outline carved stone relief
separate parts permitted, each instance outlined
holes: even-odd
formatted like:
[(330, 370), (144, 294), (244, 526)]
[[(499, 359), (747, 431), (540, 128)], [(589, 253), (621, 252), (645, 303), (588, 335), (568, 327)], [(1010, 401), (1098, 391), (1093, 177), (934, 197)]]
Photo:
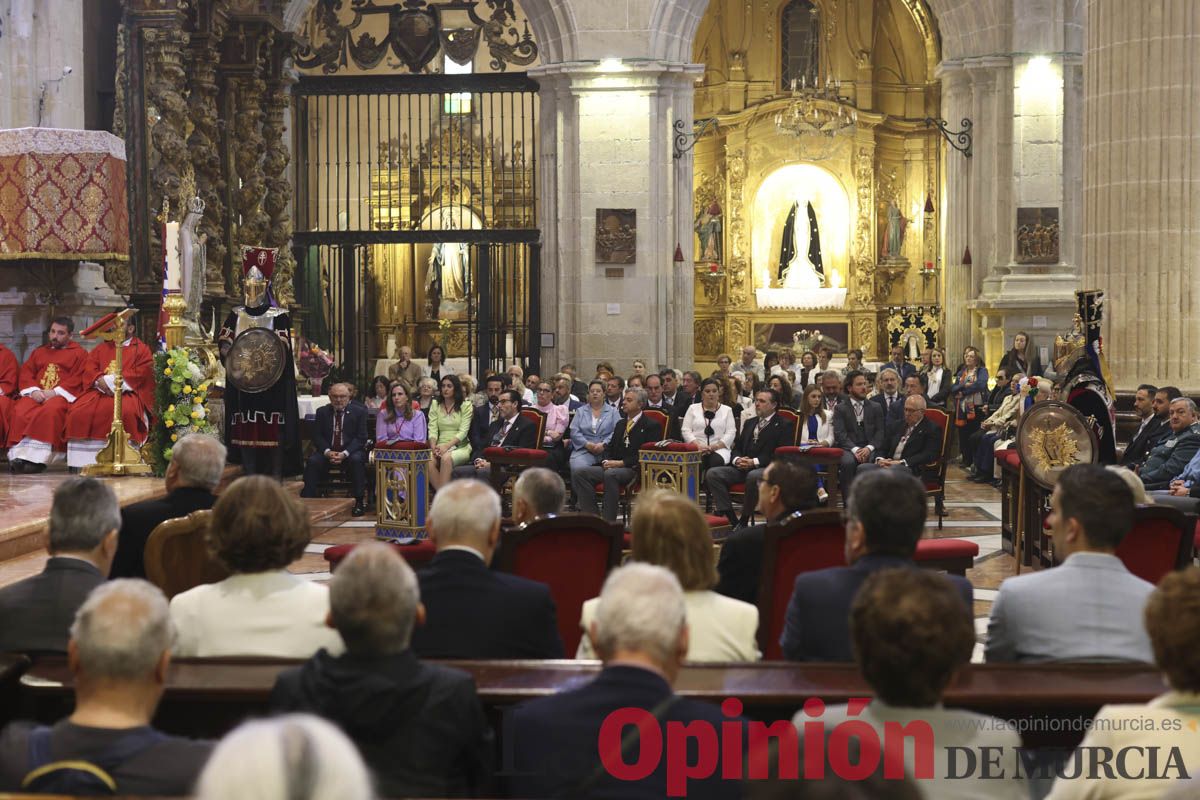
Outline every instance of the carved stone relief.
[(286, 171), (290, 159), (284, 136), (284, 116), (289, 104), (289, 88), (293, 79), (283, 71), (291, 46), (291, 42), (282, 42), (270, 62), (272, 75), (267, 87), (266, 110), (263, 133), (266, 148), (263, 167), (267, 192), (263, 202), (263, 208), (269, 219), (265, 240), (269, 246), (279, 248), (273, 285), (278, 300), (284, 306), (294, 301), (293, 282), (295, 261), (289, 246), (292, 232), (292, 220), (290, 214), (292, 190)]
[[(149, 131), (148, 155), (150, 207), (155, 209), (163, 198), (175, 199), (179, 196), (184, 172), (190, 162), (186, 141), (190, 124), (185, 97), (185, 73), (182, 62), (182, 53), (190, 38), (183, 30), (150, 28), (142, 30), (147, 66), (147, 86), (146, 125)], [(162, 265), (152, 258), (146, 274), (138, 278), (143, 289), (162, 285)], [(162, 253), (161, 226), (152, 224), (149, 228), (150, 253)]]
[(206, 237), (206, 261), (205, 294), (211, 296), (224, 294), (223, 269), (228, 255), (224, 234), (228, 224), (228, 213), (224, 201), (226, 184), (223, 173), (220, 146), (219, 112), (217, 101), (219, 87), (215, 70), (220, 59), (219, 47), (225, 33), (226, 25), (221, 15), (213, 13), (211, 26), (204, 37), (198, 39), (190, 53), (191, 81), (189, 112), (193, 129), (188, 141), (195, 177), (197, 194), (205, 201), (205, 212), (199, 224), (200, 233)]
[(696, 319), (694, 325), (695, 352), (698, 354), (711, 355), (719, 354), (725, 350), (724, 333), (724, 322), (720, 319)]
[(854, 158), (854, 174), (856, 186), (857, 214), (855, 225), (853, 248), (853, 261), (851, 270), (853, 281), (852, 295), (856, 306), (866, 306), (872, 303), (874, 251), (873, 247), (874, 207), (872, 200), (874, 171), (872, 154), (868, 148), (860, 146)]
[(234, 124), (234, 166), (241, 185), (235, 194), (236, 210), (242, 220), (235, 240), (242, 245), (258, 245), (264, 243), (269, 221), (262, 205), (267, 188), (262, 161), (266, 148), (263, 132), (263, 102), (267, 84), (261, 74), (261, 62), (257, 62), (254, 75), (239, 78), (232, 83), (236, 88), (236, 108)]

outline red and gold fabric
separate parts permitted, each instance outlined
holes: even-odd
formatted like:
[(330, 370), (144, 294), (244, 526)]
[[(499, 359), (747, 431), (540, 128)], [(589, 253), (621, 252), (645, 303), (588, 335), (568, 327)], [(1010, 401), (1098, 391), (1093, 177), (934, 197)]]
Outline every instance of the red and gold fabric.
[[(47, 459), (31, 458), (10, 452), (9, 459), (18, 458), (46, 463), (50, 452), (61, 452), (65, 450), (65, 424), (68, 408), (84, 391), (83, 381), (87, 354), (78, 343), (71, 341), (60, 349), (45, 345), (37, 348), (21, 368), (19, 380), (20, 396), (14, 404), (8, 432), (8, 442), (11, 449), (29, 439), (38, 444), (37, 450), (46, 450)], [(40, 404), (30, 396), (36, 389), (54, 395)]]
[(7, 443), (7, 435), (16, 393), (19, 368), (19, 364), (13, 352), (4, 346), (0, 344), (0, 442)]
[[(89, 355), (85, 363), (83, 383), (87, 387), (77, 402), (71, 406), (66, 422), (66, 437), (69, 443), (75, 440), (105, 440), (112, 426), (113, 397), (95, 388), (95, 383), (102, 378), (112, 391), (116, 368), (115, 343), (103, 340)], [(126, 432), (134, 443), (141, 444), (147, 439), (154, 398), (153, 356), (147, 345), (133, 337), (122, 348), (123, 393), (122, 402), (122, 417)]]
[(108, 132), (35, 128), (0, 130), (0, 260), (28, 259), (99, 260), (129, 260), (129, 221), (126, 197), (125, 142)]

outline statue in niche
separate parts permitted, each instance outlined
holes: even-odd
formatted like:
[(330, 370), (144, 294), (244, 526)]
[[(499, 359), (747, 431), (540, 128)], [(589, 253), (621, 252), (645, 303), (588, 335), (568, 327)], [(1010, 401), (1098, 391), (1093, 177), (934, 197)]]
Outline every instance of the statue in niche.
[(186, 339), (191, 340), (205, 338), (200, 328), (200, 316), (205, 284), (206, 258), (206, 234), (198, 234), (196, 230), (205, 209), (205, 203), (198, 195), (190, 199), (187, 212), (179, 228), (178, 250), (181, 269), (181, 292), (186, 303), (186, 309), (183, 317)]
[[(461, 310), (466, 299), (465, 281), (470, 262), (469, 246), (461, 242), (438, 242), (433, 246), (428, 263), (426, 290), (429, 301), (430, 317), (437, 315), (439, 309), (444, 307), (448, 310)], [(440, 230), (453, 230), (459, 228), (452, 209), (443, 207), (440, 217)]]
[(908, 221), (901, 212), (895, 200), (889, 200), (887, 208), (887, 219), (883, 255), (884, 259), (897, 260), (902, 258), (902, 249)]
[(696, 217), (695, 229), (700, 239), (700, 250), (699, 261), (720, 264), (722, 260), (721, 232), (722, 228), (720, 205), (714, 201)]
[(825, 286), (825, 278), (816, 211), (811, 202), (806, 202), (807, 224), (802, 220), (798, 225), (799, 202), (795, 201), (791, 206), (784, 225), (778, 269), (778, 278), (783, 288), (804, 289), (821, 288)]

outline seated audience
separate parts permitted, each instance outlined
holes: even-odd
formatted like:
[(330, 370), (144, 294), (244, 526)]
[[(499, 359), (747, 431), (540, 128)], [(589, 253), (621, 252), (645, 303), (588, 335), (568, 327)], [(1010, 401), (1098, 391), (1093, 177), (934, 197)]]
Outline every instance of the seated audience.
[(900, 420), (889, 423), (882, 448), (877, 453), (873, 461), (861, 465), (858, 472), (877, 468), (882, 469), (899, 468), (907, 470), (917, 477), (921, 478), (925, 466), (936, 460), (940, 454), (943, 434), (937, 425), (925, 418), (926, 402), (920, 393), (903, 398), (903, 416)]
[(425, 365), (422, 365), (422, 372), (423, 376), (433, 379), (435, 382), (440, 381), (443, 376), (450, 374), (454, 374), (455, 370), (445, 363), (445, 353), (440, 344), (433, 344), (429, 349), (427, 353), (427, 361)]
[(110, 570), (118, 544), (118, 530), (122, 521), (117, 500), (111, 488), (93, 478), (69, 478), (55, 489), (50, 513), (47, 549), (49, 557), (42, 572), (0, 589), (0, 652), (66, 652), (69, 629), (77, 611), (94, 588), (103, 583)]
[(576, 402), (580, 402), (583, 397), (587, 394), (588, 387), (586, 383), (578, 379), (576, 367), (572, 364), (568, 363), (561, 366), (559, 372), (555, 377), (556, 383), (560, 376), (566, 378), (569, 384), (568, 389), (568, 394), (572, 395)]
[[(647, 399), (644, 389), (625, 390), (623, 400), (624, 420), (616, 420), (616, 428), (606, 447), (599, 465), (572, 468), (572, 485), (580, 512), (594, 514), (601, 513), (596, 500), (596, 484), (603, 485), (603, 517), (610, 521), (616, 521), (620, 491), (632, 484), (638, 473), (638, 451), (643, 444), (659, 441), (662, 433), (660, 424), (641, 413)], [(582, 412), (577, 412), (577, 420)]]
[(371, 389), (364, 401), (364, 405), (370, 410), (379, 411), (386, 403), (388, 398), (390, 382), (386, 375), (379, 375), (374, 378), (371, 385)]
[(1140, 419), (1139, 426), (1121, 457), (1120, 465), (1134, 469), (1141, 465), (1149, 455), (1151, 451), (1165, 440), (1171, 431), (1168, 422), (1170, 402), (1182, 394), (1176, 387), (1164, 387), (1160, 389), (1150, 384), (1142, 384), (1137, 388), (1134, 399), (1134, 409)]
[(1196, 404), (1189, 398), (1180, 397), (1170, 403), (1169, 420), (1170, 434), (1158, 447), (1154, 448), (1138, 472), (1147, 490), (1168, 489), (1172, 480), (1178, 477), (1200, 449), (1200, 427)]
[(330, 582), (330, 623), (346, 644), (346, 654), (336, 657), (322, 649), (302, 666), (284, 671), (278, 677), (271, 695), (271, 707), (277, 711), (314, 713), (334, 723), (351, 738), (376, 777), (378, 792), (385, 797), (479, 796), (484, 793), (491, 757), (491, 736), (471, 675), (455, 669), (422, 663), (410, 649), (413, 628), (425, 621), (415, 574), (405, 561), (390, 546), (379, 542), (360, 545), (344, 560)]
[[(920, 569), (912, 560), (917, 543), (923, 534), (927, 512), (927, 502), (923, 485), (906, 470), (873, 470), (863, 475), (848, 500), (846, 511), (846, 556), (849, 565), (804, 573), (797, 576), (789, 603), (781, 643), (784, 656), (789, 660), (847, 662), (852, 660), (848, 622), (850, 608), (861, 586), (870, 575), (885, 569), (897, 568)], [(969, 622), (973, 620), (972, 585), (964, 577), (949, 575), (940, 578), (950, 582), (963, 601), (962, 612)]]
[[(668, 439), (682, 440), (681, 428), (683, 419), (691, 405), (702, 402), (701, 387), (702, 375), (694, 370), (683, 373), (679, 388), (672, 399), (672, 404), (668, 427)], [(664, 392), (667, 384), (664, 377)]]
[(625, 385), (624, 377), (611, 375), (605, 378), (606, 394), (606, 402), (611, 406), (619, 410), (621, 409)]
[(850, 372), (855, 371), (863, 371), (863, 362), (864, 354), (862, 350), (857, 348), (848, 350), (847, 357), (847, 365), (839, 370), (839, 376), (843, 381), (848, 378)]
[(566, 490), (562, 478), (555, 472), (547, 468), (535, 467), (524, 470), (518, 477), (513, 486), (512, 503), (512, 516), (514, 523), (519, 524), (530, 522), (537, 518), (561, 513), (565, 500)]
[(1146, 704), (1114, 704), (1101, 707), (1080, 745), (1080, 753), (1101, 752), (1124, 754), (1129, 767), (1115, 776), (1100, 780), (1088, 779), (1085, 774), (1077, 778), (1059, 777), (1048, 800), (1066, 800), (1085, 797), (1097, 800), (1162, 797), (1170, 790), (1190, 790), (1171, 797), (1195, 797), (1195, 780), (1145, 780), (1140, 773), (1155, 754), (1161, 771), (1178, 779), (1179, 772), (1165, 768), (1168, 754), (1175, 747), (1181, 758), (1175, 763), (1193, 779), (1200, 773), (1200, 745), (1194, 733), (1200, 723), (1200, 623), (1200, 569), (1191, 567), (1165, 575), (1144, 606), (1144, 622), (1152, 647), (1155, 664), (1162, 673), (1168, 690)]
[(904, 397), (900, 391), (900, 375), (894, 367), (888, 366), (880, 371), (877, 380), (879, 387), (879, 393), (872, 397), (871, 401), (879, 405), (884, 412), (885, 426), (903, 419), (903, 403)]
[(521, 405), (521, 395), (516, 389), (505, 389), (501, 393), (498, 405), (498, 416), (487, 428), (484, 435), (472, 453), (472, 460), (469, 464), (453, 469), (453, 478), (475, 478), (486, 480), (490, 473), (490, 464), (484, 456), (486, 448), (493, 447), (532, 449), (538, 448), (537, 435), (537, 425), (520, 413)]
[(733, 365), (731, 369), (734, 374), (741, 373), (745, 375), (753, 375), (760, 381), (764, 380), (766, 376), (764, 373), (762, 362), (757, 360), (757, 352), (755, 347), (751, 345), (747, 345), (742, 348), (740, 361)]
[(540, 446), (550, 454), (547, 460), (550, 467), (557, 470), (566, 464), (567, 454), (565, 443), (566, 430), (570, 420), (570, 414), (567, 406), (555, 404), (552, 400), (552, 387), (548, 384), (540, 384), (536, 390), (536, 403), (532, 406), (545, 416), (544, 433)]
[(287, 572), (287, 567), (302, 555), (311, 538), (307, 509), (276, 481), (264, 476), (248, 476), (231, 483), (213, 507), (207, 538), (211, 553), (231, 571), (231, 576), (217, 583), (197, 586), (172, 598), (169, 609), (179, 635), (174, 653), (179, 656), (268, 656), (286, 658), (307, 658), (322, 647), (339, 654), (344, 649), (339, 635), (324, 624), (329, 609), (328, 588)]
[(891, 345), (889, 353), (891, 360), (882, 365), (881, 374), (889, 369), (894, 370), (897, 374), (897, 388), (902, 383), (903, 379), (917, 372), (916, 367), (907, 361), (907, 354), (904, 347), (899, 344)]
[(904, 380), (902, 392), (903, 396), (921, 395), (925, 395), (925, 387), (923, 381), (923, 376), (920, 374), (911, 374)]
[(821, 386), (823, 407), (831, 419), (834, 410), (840, 402), (848, 399), (843, 392), (843, 379), (837, 371), (829, 370), (819, 376), (816, 382)]
[(818, 478), (811, 466), (785, 458), (775, 460), (764, 470), (759, 489), (757, 510), (764, 522), (733, 533), (723, 542), (717, 566), (719, 578), (715, 591), (723, 595), (754, 604), (758, 599), (766, 527), (768, 523), (778, 523), (795, 514), (818, 506)]
[(821, 387), (815, 383), (805, 389), (800, 399), (798, 410), (800, 421), (800, 436), (799, 445), (804, 446), (829, 447), (833, 444), (834, 434), (832, 412), (827, 412), (823, 406), (824, 395)]
[(683, 418), (681, 428), (683, 442), (697, 445), (702, 455), (702, 468), (706, 470), (729, 463), (736, 434), (736, 424), (732, 408), (723, 404), (721, 398), (722, 388), (718, 379), (708, 378), (701, 383), (701, 403), (690, 405)]
[[(689, 627), (689, 646), (684, 659), (695, 662), (729, 662), (758, 660), (761, 656), (756, 643), (758, 612), (753, 604), (728, 597), (712, 591), (718, 580), (712, 554), (712, 541), (708, 526), (698, 506), (686, 496), (667, 490), (647, 490), (641, 495), (634, 510), (631, 527), (631, 560), (666, 567), (674, 573), (683, 589)], [(598, 598), (584, 602), (580, 624), (585, 634), (576, 653), (576, 658), (595, 658), (594, 651), (586, 634), (595, 616)]]
[[(729, 464), (708, 469), (704, 480), (717, 514), (726, 517), (735, 529), (747, 525), (757, 505), (758, 481), (766, 467), (770, 464), (778, 447), (792, 444), (793, 426), (776, 413), (779, 407), (779, 395), (773, 390), (761, 390), (755, 396), (756, 416), (745, 419), (736, 441)], [(744, 499), (740, 518), (732, 509), (731, 488), (736, 483), (744, 483)]]
[(68, 717), (47, 728), (28, 722), (13, 722), (0, 733), (0, 791), (25, 791), (50, 794), (100, 794), (176, 796), (188, 795), (211, 750), (212, 744), (165, 735), (150, 726), (164, 689), (171, 653), (173, 630), (165, 598), (157, 588), (142, 580), (121, 579), (98, 586), (80, 607), (71, 627), (68, 662), (74, 681), (75, 710)]
[(457, 375), (446, 375), (440, 382), (440, 395), (434, 403), (428, 417), (428, 432), (431, 455), (429, 478), (431, 488), (438, 490), (450, 481), (455, 467), (466, 464), (471, 454), (469, 431), (474, 411), (470, 400), (466, 399), (464, 386)]
[(415, 392), (418, 383), (425, 373), (420, 365), (412, 360), (412, 348), (405, 344), (398, 349), (398, 360), (388, 368), (388, 377), (391, 382), (399, 381), (404, 384), (407, 390), (411, 393)]
[[(924, 798), (1028, 798), (1025, 782), (1010, 765), (1016, 763), (1021, 740), (1015, 728), (1001, 720), (972, 712), (942, 707), (942, 695), (955, 674), (968, 666), (976, 640), (972, 620), (961, 613), (961, 599), (953, 587), (938, 574), (922, 569), (888, 569), (873, 574), (863, 584), (850, 609), (850, 628), (855, 659), (874, 696), (864, 709), (851, 715), (846, 705), (830, 706), (817, 720), (824, 724), (827, 735), (844, 722), (852, 719), (870, 726), (881, 743), (892, 730), (907, 728), (911, 723), (926, 724), (932, 729), (932, 777), (914, 780)], [(985, 775), (980, 769), (962, 777), (952, 777), (951, 758), (961, 763), (962, 751), (980, 753), (982, 747), (1005, 763), (1005, 780)], [(917, 761), (916, 747), (906, 743), (903, 752), (906, 776), (913, 777)], [(800, 710), (792, 720), (800, 732), (813, 718)], [(852, 735), (852, 749), (861, 741)]]
[(470, 425), (469, 438), (472, 453), (480, 451), (485, 447), (490, 440), (487, 434), (490, 426), (499, 418), (500, 412), (499, 406), (501, 395), (505, 388), (506, 376), (492, 374), (486, 376), (483, 383), (486, 396), (486, 402), (474, 408)]
[(226, 459), (226, 449), (216, 437), (204, 434), (188, 434), (174, 444), (164, 480), (168, 494), (163, 498), (136, 503), (121, 509), (122, 522), (109, 578), (145, 577), (144, 550), (149, 536), (158, 525), (167, 520), (186, 516), (194, 511), (211, 509), (216, 500), (215, 492), (223, 475)]
[(197, 800), (352, 800), (374, 800), (375, 796), (370, 775), (353, 743), (333, 725), (315, 716), (296, 714), (245, 722), (225, 737), (216, 747), (196, 786)]
[[(418, 442), (424, 444), (428, 441), (428, 428), (426, 416), (415, 409), (413, 401), (404, 385), (397, 381), (390, 388), (389, 395), (376, 416), (375, 429), (375, 441), (377, 446), (388, 447), (401, 442)], [(430, 379), (423, 378), (422, 382)]]
[[(589, 387), (581, 382), (573, 381), (567, 374), (559, 373), (553, 377), (554, 392), (552, 398), (554, 403), (558, 405), (566, 405), (569, 412), (584, 404), (582, 397), (587, 397)], [(579, 396), (575, 394), (573, 388), (577, 384), (581, 387)], [(602, 394), (604, 387), (601, 380)]]
[[(685, 596), (675, 576), (666, 568), (633, 562), (610, 573), (598, 601), (588, 633), (593, 648), (605, 665), (599, 676), (582, 686), (522, 704), (512, 710), (505, 733), (512, 746), (512, 771), (508, 796), (528, 798), (623, 797), (666, 797), (667, 758), (659, 758), (652, 772), (638, 781), (619, 780), (603, 769), (596, 752), (601, 726), (613, 711), (640, 707), (661, 719), (662, 728), (652, 730), (659, 738), (667, 724), (684, 725), (696, 721), (722, 731), (722, 726), (742, 721), (726, 717), (716, 705), (674, 696), (672, 688), (688, 649), (689, 629)], [(733, 798), (742, 796), (741, 781), (722, 781), (718, 769), (708, 778), (688, 781), (688, 797)]]
[[(838, 402), (833, 412), (834, 428), (834, 444), (844, 450), (839, 468), (839, 482), (842, 494), (848, 494), (859, 465), (873, 461), (877, 450), (883, 446), (886, 433), (886, 422), (883, 406), (868, 399), (870, 384), (865, 373), (853, 371), (846, 376), (845, 385), (848, 396), (845, 400)], [(827, 399), (830, 393), (826, 390)]]
[(1025, 377), (1022, 373), (1015, 373), (1009, 382), (1007, 393), (996, 407), (994, 412), (982, 422), (979, 429), (971, 435), (973, 442), (968, 446), (974, 450), (974, 461), (967, 471), (970, 481), (980, 483), (990, 483), (994, 480), (996, 442), (1015, 437), (1015, 430), (1026, 399), (1020, 388), (1020, 380)]
[(326, 479), (331, 466), (337, 466), (350, 478), (355, 504), (351, 515), (362, 516), (365, 512), (367, 445), (370, 438), (368, 423), (369, 414), (364, 406), (350, 402), (351, 386), (346, 383), (336, 383), (329, 389), (330, 404), (317, 409), (313, 430), (312, 441), (313, 452), (305, 464), (302, 497), (318, 497), (320, 483)]
[(439, 389), (438, 383), (434, 378), (424, 377), (419, 383), (417, 402), (419, 409), (424, 415), (427, 421), (432, 408), (437, 399), (436, 396)]
[(1124, 480), (1099, 465), (1077, 464), (1062, 471), (1051, 497), (1051, 512), (1047, 521), (1052, 530), (1056, 553), (1064, 558), (1062, 564), (1052, 569), (1005, 579), (992, 606), (985, 657), (988, 662), (1090, 661), (1151, 661), (1150, 643), (1142, 620), (1143, 607), (1154, 586), (1130, 573), (1114, 552), (1133, 524), (1134, 499)]
[(426, 623), (413, 634), (413, 651), (424, 658), (530, 659), (563, 657), (563, 647), (557, 627), (554, 603), (547, 585), (488, 569), (500, 534), (500, 497), (488, 486), (474, 479), (452, 482), (435, 496), (428, 519), (429, 535), (438, 552), (426, 568), (418, 573), (421, 597), (426, 611)]
[(791, 382), (782, 374), (777, 374), (771, 376), (766, 382), (767, 387), (776, 391), (780, 397), (780, 408), (791, 409), (795, 407), (795, 402)]
[(605, 450), (619, 421), (620, 414), (605, 402), (603, 381), (592, 381), (587, 390), (587, 405), (577, 410), (569, 426), (569, 437), (571, 444), (569, 463), (572, 474), (577, 470), (586, 467), (599, 466), (603, 460)]
[(647, 408), (656, 409), (669, 413), (672, 405), (672, 398), (666, 397), (663, 390), (663, 381), (661, 376), (655, 373), (651, 373), (643, 378), (643, 388), (645, 388), (647, 393)]

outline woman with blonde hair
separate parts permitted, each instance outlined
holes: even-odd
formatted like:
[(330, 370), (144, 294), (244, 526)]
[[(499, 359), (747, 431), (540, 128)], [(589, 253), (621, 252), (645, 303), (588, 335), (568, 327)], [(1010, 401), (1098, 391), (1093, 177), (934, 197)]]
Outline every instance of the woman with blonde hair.
[[(675, 573), (684, 591), (689, 633), (689, 647), (686, 659), (693, 662), (720, 662), (753, 661), (762, 658), (757, 646), (758, 610), (754, 605), (718, 594), (712, 590), (718, 580), (711, 536), (708, 525), (698, 506), (686, 496), (669, 490), (653, 489), (641, 493), (631, 520), (632, 560), (664, 567)], [(597, 609), (598, 597), (584, 603), (580, 625), (587, 632)], [(586, 634), (581, 640), (576, 657), (582, 659), (596, 658)]]

